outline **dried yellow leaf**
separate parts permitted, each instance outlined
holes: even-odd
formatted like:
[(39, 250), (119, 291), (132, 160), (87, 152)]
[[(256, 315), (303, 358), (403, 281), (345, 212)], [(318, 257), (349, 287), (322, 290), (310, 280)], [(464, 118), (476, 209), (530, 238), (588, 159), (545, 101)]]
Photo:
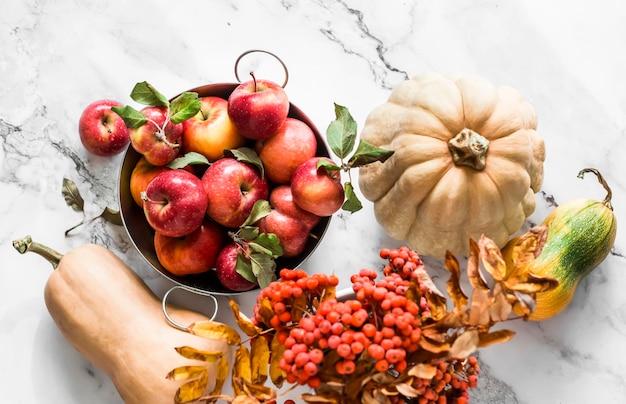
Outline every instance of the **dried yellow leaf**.
[(233, 300), (230, 300), (229, 303), (232, 312), (238, 326), (245, 334), (251, 337), (258, 335), (261, 331), (261, 329), (252, 323), (252, 321), (243, 313), (239, 309), (238, 303)]
[(450, 349), (449, 354), (450, 357), (460, 359), (466, 358), (477, 350), (480, 337), (479, 336), (479, 332), (475, 329), (471, 329), (464, 332), (459, 336), (455, 340)]
[(469, 311), (468, 325), (473, 326), (487, 326), (490, 322), (489, 303), (490, 305), (489, 291), (485, 289), (479, 288), (472, 291), (470, 306)]
[(207, 366), (182, 366), (174, 369), (167, 374), (166, 378), (170, 380), (186, 380), (199, 377), (201, 373), (207, 371)]
[(514, 331), (505, 329), (501, 329), (493, 332), (485, 333), (480, 333), (478, 346), (482, 348), (493, 344), (498, 343), (505, 342), (510, 340), (514, 337), (515, 333)]
[(548, 226), (536, 226), (518, 238), (514, 247), (505, 249), (509, 253), (504, 258), (511, 276), (525, 271), (525, 268), (535, 260), (540, 254), (547, 239), (548, 230)]
[(264, 336), (254, 337), (251, 346), (251, 382), (257, 384), (262, 384), (267, 380), (269, 363), (270, 361), (270, 348), (268, 340)]
[(192, 324), (188, 327), (188, 332), (200, 336), (204, 338), (224, 341), (233, 346), (240, 344), (241, 338), (238, 332), (233, 328), (225, 324), (215, 321), (205, 320), (203, 321), (199, 321)]
[(299, 322), (302, 317), (306, 311), (307, 296), (304, 292), (294, 299), (292, 304), (291, 315), (291, 322)]
[(496, 281), (503, 281), (507, 275), (507, 269), (506, 264), (500, 250), (495, 243), (491, 239), (487, 238), (483, 235), (479, 241), (480, 257), (485, 268)]
[(207, 386), (208, 382), (208, 371), (206, 371), (201, 374), (199, 378), (184, 384), (177, 390), (175, 397), (175, 403), (179, 404), (191, 402), (196, 400), (202, 396)]
[(460, 285), (460, 281), (461, 273), (459, 264), (455, 257), (448, 251), (445, 257), (445, 266), (451, 274), (447, 282), (447, 291), (453, 302), (455, 310), (458, 312), (463, 311), (468, 302), (468, 298), (464, 293)]
[(399, 393), (403, 396), (407, 398), (416, 398), (420, 396), (420, 395), (419, 391), (407, 383), (400, 383), (395, 386), (395, 387)]
[(262, 297), (258, 302), (258, 315), (260, 316), (261, 320), (267, 327), (271, 327), (270, 322), (271, 318), (274, 316), (274, 312), (272, 308), (270, 299), (266, 297)]
[(230, 368), (227, 357), (223, 357), (218, 364), (216, 371), (216, 378), (214, 387), (211, 395), (217, 395), (221, 394), (224, 385), (229, 375), (230, 371)]
[(480, 270), (480, 254), (479, 247), (475, 240), (470, 239), (469, 247), (469, 254), (467, 264), (467, 269), (468, 279), (473, 289), (487, 289), (489, 288)]
[(437, 367), (434, 365), (426, 363), (418, 363), (410, 368), (407, 373), (411, 376), (423, 379), (432, 379), (436, 375)]
[(541, 277), (529, 272), (521, 276), (517, 276), (513, 278), (509, 279), (505, 282), (506, 287), (510, 290), (528, 294), (531, 294), (548, 291), (558, 287), (559, 283), (555, 278)]
[(275, 334), (271, 342), (271, 356), (269, 368), (269, 375), (271, 380), (276, 387), (282, 387), (285, 377), (285, 372), (279, 367), (280, 361), (286, 348), (278, 339), (278, 335)]
[(188, 359), (197, 360), (208, 362), (216, 362), (222, 358), (224, 352), (218, 351), (207, 351), (199, 350), (195, 348), (187, 346), (177, 347), (174, 349), (182, 356)]

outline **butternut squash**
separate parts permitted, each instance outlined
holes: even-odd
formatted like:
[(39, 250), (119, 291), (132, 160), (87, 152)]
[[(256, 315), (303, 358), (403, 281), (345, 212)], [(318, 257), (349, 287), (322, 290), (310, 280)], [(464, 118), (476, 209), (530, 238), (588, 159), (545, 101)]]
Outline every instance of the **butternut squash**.
[[(80, 354), (110, 377), (124, 402), (128, 404), (173, 404), (177, 390), (182, 383), (166, 379), (168, 372), (177, 367), (191, 365), (204, 365), (208, 363), (187, 359), (180, 355), (174, 348), (186, 346), (208, 351), (219, 351), (229, 356), (230, 349), (227, 342), (203, 338), (170, 326), (163, 315), (161, 302), (137, 274), (112, 252), (101, 246), (89, 244), (78, 247), (63, 255), (37, 243), (28, 237), (13, 242), (14, 247), (21, 253), (29, 251), (39, 253), (51, 262), (56, 268), (49, 277), (44, 292), (45, 303), (51, 316), (66, 339)], [(188, 324), (209, 319), (203, 314), (177, 307), (168, 307), (168, 314), (178, 322)], [(216, 369), (212, 367), (209, 377), (209, 390), (214, 382)]]

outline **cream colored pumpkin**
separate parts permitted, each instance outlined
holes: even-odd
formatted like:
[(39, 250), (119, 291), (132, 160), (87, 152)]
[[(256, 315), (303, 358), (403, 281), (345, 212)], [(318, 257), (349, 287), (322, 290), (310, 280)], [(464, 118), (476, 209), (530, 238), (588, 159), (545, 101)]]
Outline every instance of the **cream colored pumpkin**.
[(361, 138), (375, 145), (396, 152), (386, 162), (367, 165), (359, 169), (359, 187), (365, 197), (374, 203), (376, 219), (391, 237), (405, 242), (420, 254), (443, 258), (447, 249), (454, 254), (467, 254), (470, 237), (477, 239), (483, 234), (502, 247), (535, 209), (535, 195), (542, 185), (545, 154), (544, 141), (536, 131), (537, 117), (534, 109), (517, 90), (507, 86), (496, 87), (487, 79), (476, 76), (446, 76), (435, 73), (426, 73), (402, 82), (393, 89), (386, 103), (374, 109), (368, 116), (361, 132)]

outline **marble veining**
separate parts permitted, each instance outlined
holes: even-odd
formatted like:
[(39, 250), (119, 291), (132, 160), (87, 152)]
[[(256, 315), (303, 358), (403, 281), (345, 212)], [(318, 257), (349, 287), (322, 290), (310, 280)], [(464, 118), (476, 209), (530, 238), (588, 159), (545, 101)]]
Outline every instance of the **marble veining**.
[[(612, 188), (614, 206), (619, 224), (626, 222), (626, 187), (624, 158), (626, 123), (626, 52), (622, 52), (626, 29), (626, 7), (620, 0), (576, 0), (565, 3), (539, 1), (463, 0), (454, 2), (349, 0), (213, 1), (125, 1), (28, 0), (5, 3), (0, 18), (0, 210), (0, 401), (20, 404), (59, 403), (119, 404), (120, 400), (110, 380), (69, 346), (52, 321), (43, 302), (43, 289), (51, 268), (37, 256), (19, 256), (10, 242), (27, 234), (63, 252), (88, 242), (104, 245), (122, 257), (160, 297), (173, 285), (142, 262), (123, 228), (96, 220), (64, 236), (64, 231), (86, 218), (97, 216), (105, 207), (118, 208), (117, 191), (121, 156), (109, 160), (89, 155), (82, 147), (76, 130), (82, 108), (95, 99), (112, 98), (130, 104), (129, 92), (136, 82), (147, 80), (168, 96), (207, 83), (234, 82), (233, 63), (247, 49), (264, 49), (278, 54), (288, 66), (290, 77), (286, 89), (290, 97), (323, 132), (334, 117), (333, 102), (347, 106), (360, 126), (373, 108), (386, 101), (391, 89), (402, 80), (426, 71), (481, 74), (499, 85), (513, 85), (535, 107), (546, 144), (545, 176), (541, 191), (536, 196), (537, 208), (524, 227), (539, 223), (555, 205), (577, 197), (604, 198), (604, 191), (591, 175), (580, 181), (575, 175), (584, 167), (598, 167)], [(512, 341), (479, 351), (482, 369), (479, 387), (472, 394), (472, 403), (493, 404), (626, 403), (626, 380), (622, 366), (626, 357), (625, 237), (620, 230), (610, 257), (581, 282), (571, 306), (559, 316), (541, 323), (515, 321), (505, 325), (518, 333)], [(335, 215), (323, 243), (303, 266), (305, 270), (337, 273), (347, 286), (349, 274), (363, 267), (380, 268), (379, 248), (403, 244), (388, 237), (374, 219), (372, 206), (368, 202), (360, 213)], [(85, 200), (85, 214), (71, 210), (60, 195), (63, 177), (75, 182)], [(179, 292), (171, 298), (177, 303), (201, 311), (211, 312), (209, 299)], [(283, 74), (270, 59), (259, 58), (245, 62), (279, 82)], [(446, 275), (441, 262), (424, 257), (437, 282), (445, 282)], [(242, 307), (251, 307), (255, 297), (253, 293), (236, 296)], [(218, 321), (230, 321), (228, 310), (218, 312)]]

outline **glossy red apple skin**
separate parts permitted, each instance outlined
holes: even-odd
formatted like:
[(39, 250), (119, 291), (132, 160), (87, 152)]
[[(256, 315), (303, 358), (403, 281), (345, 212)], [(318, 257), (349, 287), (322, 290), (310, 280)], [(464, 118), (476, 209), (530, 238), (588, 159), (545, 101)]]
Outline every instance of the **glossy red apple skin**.
[(215, 266), (216, 272), (218, 279), (223, 286), (231, 291), (238, 292), (248, 291), (254, 289), (259, 284), (251, 282), (246, 279), (236, 271), (237, 256), (240, 248), (236, 243), (230, 242), (221, 250), (217, 258)]
[(114, 100), (103, 99), (95, 101), (88, 105), (83, 111), (79, 119), (78, 130), (81, 142), (87, 151), (95, 155), (105, 157), (110, 157), (118, 154), (127, 149), (130, 142), (130, 138), (129, 131), (123, 120), (118, 114), (111, 110), (111, 107), (116, 106), (121, 107), (122, 104)]
[(200, 226), (189, 234), (182, 237), (172, 237), (166, 236), (158, 232), (155, 233), (154, 246), (157, 257), (162, 266), (171, 273), (177, 276), (183, 276), (203, 273), (208, 271), (214, 267), (217, 257), (223, 246), (226, 237), (223, 228), (214, 222), (205, 218)]
[(330, 216), (341, 208), (345, 198), (345, 193), (341, 181), (341, 171), (329, 170), (323, 167), (316, 169), (319, 159), (325, 159), (330, 162), (333, 160), (323, 157), (313, 157), (300, 165), (293, 174), (290, 185), (293, 196), (294, 203), (302, 209), (321, 217)]
[(131, 146), (138, 152), (143, 155), (150, 164), (157, 166), (167, 165), (178, 156), (180, 148), (180, 142), (182, 137), (183, 129), (182, 123), (174, 124), (168, 121), (164, 129), (165, 138), (167, 141), (160, 139), (158, 135), (159, 131), (155, 123), (161, 127), (166, 121), (168, 113), (167, 108), (149, 106), (140, 110), (149, 120), (138, 128), (133, 128), (129, 129)]
[(171, 169), (158, 174), (146, 187), (145, 196), (143, 207), (146, 218), (151, 227), (156, 231), (170, 237), (181, 237), (191, 233), (202, 224), (205, 214), (208, 201), (201, 180), (193, 174), (183, 169)]
[(318, 224), (321, 219), (322, 218), (299, 207), (294, 201), (290, 185), (281, 185), (274, 188), (271, 192), (269, 202), (273, 209), (277, 210), (286, 215), (294, 218), (301, 222), (310, 230)]
[(182, 149), (183, 153), (192, 152), (197, 152), (203, 155), (211, 162), (215, 161), (222, 157), (225, 149), (234, 149), (242, 146), (246, 143), (247, 139), (240, 135), (228, 114), (228, 101), (222, 98), (213, 96), (201, 97), (201, 109), (194, 117), (190, 118), (183, 122), (183, 145)]
[(208, 202), (206, 214), (218, 223), (226, 227), (233, 228), (240, 227), (248, 217), (256, 201), (267, 199), (269, 191), (267, 180), (261, 176), (258, 170), (253, 166), (230, 157), (226, 157), (219, 160), (210, 165), (204, 173), (201, 179)]
[(228, 114), (241, 135), (249, 139), (255, 140), (268, 138), (276, 133), (286, 120), (290, 106), (288, 98), (283, 88), (279, 85), (269, 80), (259, 79), (254, 79), (239, 84), (228, 97)]
[(272, 136), (266, 139), (258, 140), (255, 145), (255, 149), (264, 165), (266, 175), (271, 182), (278, 184), (286, 184), (290, 183), (293, 173), (299, 165), (316, 155), (317, 147), (317, 142), (315, 134), (309, 126), (300, 120), (288, 117), (280, 129)]

